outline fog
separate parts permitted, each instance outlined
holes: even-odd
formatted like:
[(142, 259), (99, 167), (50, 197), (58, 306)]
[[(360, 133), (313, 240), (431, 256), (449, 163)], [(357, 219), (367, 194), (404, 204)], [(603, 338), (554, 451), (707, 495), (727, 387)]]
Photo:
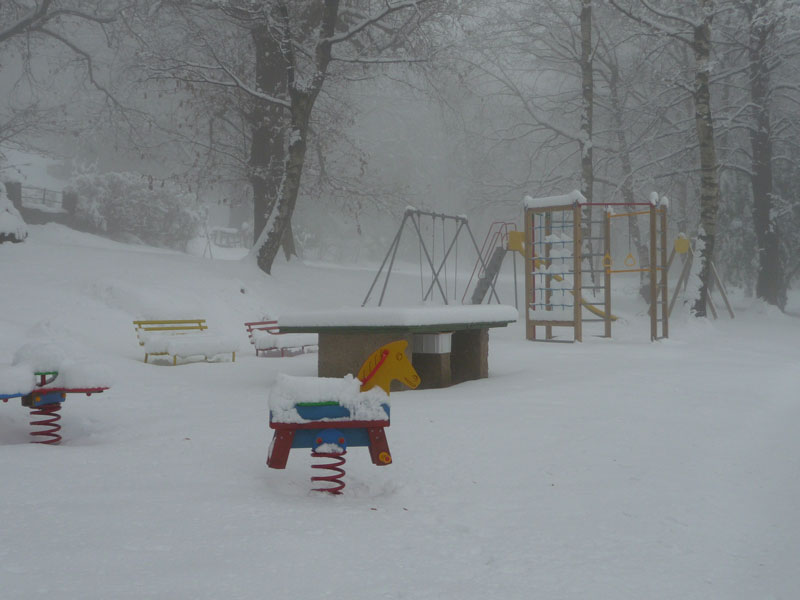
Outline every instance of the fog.
[[(522, 196), (546, 196), (579, 190), (589, 203), (644, 202), (653, 191), (670, 199), (670, 238), (682, 233), (698, 241), (703, 260), (714, 260), (728, 282), (781, 307), (800, 270), (800, 200), (798, 196), (798, 6), (796, 1), (738, 0), (698, 1), (580, 0), (371, 2), (185, 1), (19, 1), (0, 4), (0, 177), (4, 182), (82, 192), (76, 199), (72, 225), (112, 237), (141, 240), (142, 227), (158, 227), (159, 218), (144, 224), (111, 214), (141, 204), (146, 215), (167, 201), (191, 235), (156, 234), (160, 244), (182, 249), (184, 241), (216, 227), (237, 229), (267, 274), (281, 247), (307, 259), (373, 264), (383, 256), (407, 206), (453, 215), (466, 214), (479, 239), (493, 220), (521, 223)], [(615, 244), (641, 249), (636, 221), (615, 229)], [(126, 202), (108, 201), (113, 173), (124, 173)], [(417, 246), (402, 251), (412, 258)]]

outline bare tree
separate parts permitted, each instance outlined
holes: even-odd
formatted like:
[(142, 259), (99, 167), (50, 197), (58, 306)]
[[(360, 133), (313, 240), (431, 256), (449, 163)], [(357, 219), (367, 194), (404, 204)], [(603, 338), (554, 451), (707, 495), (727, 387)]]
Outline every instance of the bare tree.
[(249, 176), (254, 193), (257, 238), (252, 251), (260, 268), (268, 274), (282, 242), (286, 240), (300, 187), (312, 130), (312, 115), (321, 91), (330, 77), (330, 65), (336, 62), (362, 66), (405, 59), (388, 56), (424, 18), (422, 6), (441, 4), (433, 0), (401, 0), (379, 3), (357, 1), (345, 3), (335, 0), (290, 2), (286, 0), (228, 0), (211, 3), (174, 1), (159, 4), (190, 18), (184, 22), (197, 25), (197, 19), (225, 20), (236, 28), (248, 31), (251, 53), (240, 65), (231, 60), (230, 51), (206, 29), (197, 39), (191, 54), (176, 56), (162, 55), (158, 69), (161, 74), (195, 86), (214, 86), (229, 89), (247, 100), (247, 119), (250, 126)]
[(120, 49), (129, 20), (136, 16), (140, 3), (136, 0), (118, 0), (103, 3), (90, 0), (11, 0), (0, 4), (0, 70), (4, 83), (0, 93), (0, 142), (18, 147), (37, 148), (47, 139), (48, 148), (70, 136), (70, 145), (74, 147), (76, 136), (98, 123), (100, 117), (110, 118), (113, 114), (128, 119), (130, 115), (114, 91), (109, 61)]
[(107, 87), (96, 76), (95, 64), (91, 52), (84, 48), (79, 41), (81, 27), (96, 26), (105, 37), (109, 45), (113, 43), (113, 39), (106, 28), (121, 18), (126, 11), (134, 9), (134, 2), (119, 1), (100, 3), (89, 0), (44, 0), (33, 2), (22, 2), (14, 0), (0, 4), (0, 16), (4, 25), (0, 32), (0, 49), (15, 41), (24, 42), (24, 51), (30, 55), (44, 39), (56, 43), (84, 63), (86, 75), (90, 83), (104, 94), (109, 101), (117, 102)]
[[(623, 0), (607, 0), (611, 5), (634, 21), (691, 48), (694, 58), (694, 84), (692, 94), (695, 112), (695, 128), (699, 150), (700, 166), (700, 214), (701, 228), (699, 236), (701, 242), (700, 261), (700, 274), (701, 284), (698, 296), (693, 303), (693, 311), (698, 316), (706, 316), (706, 298), (712, 279), (711, 263), (713, 256), (717, 231), (717, 216), (720, 198), (717, 152), (714, 136), (714, 122), (712, 117), (711, 82), (712, 25), (715, 14), (715, 0), (693, 0), (691, 3), (681, 3), (680, 13), (658, 5), (652, 0), (631, 0), (623, 4)], [(693, 15), (687, 17), (682, 14), (689, 4)]]
[[(730, 119), (731, 130), (744, 129), (749, 139), (749, 153), (742, 148), (742, 154), (748, 155), (748, 163), (743, 168), (750, 181), (753, 205), (752, 213), (758, 258), (758, 266), (755, 290), (758, 298), (784, 309), (787, 285), (784, 261), (781, 254), (781, 212), (775, 186), (776, 153), (775, 146), (778, 140), (790, 138), (797, 134), (797, 119), (779, 117), (777, 131), (772, 121), (776, 112), (776, 97), (787, 92), (797, 94), (796, 81), (782, 77), (785, 66), (797, 60), (800, 53), (800, 35), (790, 27), (790, 9), (771, 0), (737, 0), (733, 3), (740, 11), (731, 20), (726, 40), (732, 47), (733, 60), (744, 76), (746, 95), (742, 106), (734, 111)], [(726, 83), (735, 88), (739, 82), (736, 77), (738, 71), (734, 70)], [(744, 17), (744, 22), (738, 20), (739, 15)]]

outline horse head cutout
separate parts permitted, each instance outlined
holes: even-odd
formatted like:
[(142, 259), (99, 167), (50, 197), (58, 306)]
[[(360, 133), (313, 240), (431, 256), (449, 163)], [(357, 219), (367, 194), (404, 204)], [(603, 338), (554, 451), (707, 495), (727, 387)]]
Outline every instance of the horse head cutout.
[(362, 383), (360, 391), (364, 392), (377, 386), (383, 389), (388, 395), (390, 391), (390, 385), (393, 380), (398, 380), (413, 389), (417, 388), (421, 381), (418, 374), (405, 354), (408, 342), (404, 340), (399, 340), (385, 345), (374, 352), (364, 363), (358, 373), (358, 378)]

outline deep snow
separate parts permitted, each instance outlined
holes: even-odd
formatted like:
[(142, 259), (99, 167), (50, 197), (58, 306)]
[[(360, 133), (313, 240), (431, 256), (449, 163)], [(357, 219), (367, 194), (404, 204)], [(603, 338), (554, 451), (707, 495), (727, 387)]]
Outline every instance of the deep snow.
[[(736, 320), (700, 321), (678, 315), (671, 323), (671, 339), (650, 344), (645, 310), (624, 280), (616, 281), (614, 340), (587, 337), (583, 344), (526, 343), (521, 322), (490, 333), (490, 378), (445, 389), (393, 393), (389, 438), (394, 464), (377, 469), (362, 447), (348, 453), (345, 493), (340, 498), (310, 492), (311, 459), (306, 451), (292, 451), (286, 471), (266, 468), (269, 392), (278, 374), (314, 376), (317, 357), (255, 358), (242, 323), (286, 312), (358, 306), (375, 270), (282, 263), (266, 278), (247, 262), (205, 259), (175, 252), (117, 243), (53, 225), (32, 227), (26, 243), (0, 245), (0, 365), (8, 365), (21, 345), (42, 339), (60, 344), (72, 357), (101, 363), (112, 376), (112, 388), (103, 394), (68, 398), (62, 411), (63, 444), (53, 447), (29, 444), (28, 414), (15, 399), (0, 405), (0, 599), (96, 599), (444, 598), (475, 599), (794, 599), (800, 595), (800, 438), (797, 434), (800, 321), (738, 298)], [(145, 365), (131, 322), (134, 318), (206, 317), (211, 330), (238, 338), (242, 349), (235, 362)], [(419, 303), (418, 274), (395, 272), (389, 290), (397, 304)]]

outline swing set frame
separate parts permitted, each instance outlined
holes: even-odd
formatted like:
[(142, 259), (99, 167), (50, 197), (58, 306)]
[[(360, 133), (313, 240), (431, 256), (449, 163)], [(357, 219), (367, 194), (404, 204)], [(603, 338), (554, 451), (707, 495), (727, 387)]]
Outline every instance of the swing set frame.
[[(460, 233), (465, 230), (483, 267), (486, 267), (477, 243), (469, 225), (467, 217), (463, 215), (451, 215), (422, 210), (409, 206), (405, 211), (401, 223), (374, 279), (361, 305), (365, 306), (369, 300), (388, 263), (377, 306), (382, 304), (406, 223), (410, 221), (417, 235), (421, 257), (424, 255), (431, 274), (431, 280), (426, 290), (423, 291), (422, 300), (426, 301), (434, 295), (434, 285), (438, 289), (445, 306), (449, 304), (447, 294), (446, 263), (455, 247), (457, 260), (457, 243)], [(432, 221), (432, 229), (435, 236), (435, 227), (437, 218), (442, 220), (443, 233), (443, 245), (445, 242), (444, 225), (447, 220), (454, 221), (456, 225), (456, 230), (437, 267), (435, 263), (435, 237), (432, 242), (430, 250), (424, 239), (422, 232), (422, 217), (430, 217)], [(443, 289), (440, 277), (441, 272), (445, 271), (445, 285)], [(420, 258), (420, 276), (422, 280), (423, 265)], [(492, 282), (491, 289), (496, 298), (497, 293)], [(457, 270), (455, 274), (457, 284)]]

